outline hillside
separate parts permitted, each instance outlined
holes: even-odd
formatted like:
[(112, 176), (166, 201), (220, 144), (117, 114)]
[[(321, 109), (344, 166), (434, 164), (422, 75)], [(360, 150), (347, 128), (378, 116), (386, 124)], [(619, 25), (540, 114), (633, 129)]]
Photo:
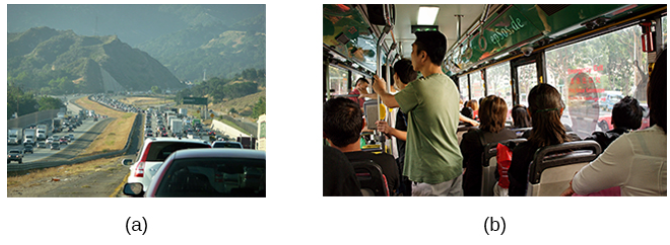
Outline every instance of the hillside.
[(177, 77), (182, 80), (201, 80), (206, 69), (206, 77), (229, 77), (249, 68), (260, 69), (265, 69), (265, 48), (266, 44), (265, 27), (265, 13), (255, 17), (242, 20), (232, 24), (216, 23), (194, 25), (182, 30), (162, 36), (151, 41), (138, 45), (140, 49), (145, 50), (167, 67)]
[(164, 88), (181, 88), (185, 87), (171, 72), (156, 60), (146, 53), (138, 49), (131, 48), (128, 44), (124, 43), (116, 36), (80, 36), (71, 31), (60, 31), (45, 27), (36, 27), (22, 33), (8, 33), (7, 47), (8, 59), (7, 65), (9, 82), (26, 89), (45, 94), (53, 94), (77, 92), (83, 92), (88, 93), (110, 91), (141, 90), (150, 90), (151, 86), (158, 86)]

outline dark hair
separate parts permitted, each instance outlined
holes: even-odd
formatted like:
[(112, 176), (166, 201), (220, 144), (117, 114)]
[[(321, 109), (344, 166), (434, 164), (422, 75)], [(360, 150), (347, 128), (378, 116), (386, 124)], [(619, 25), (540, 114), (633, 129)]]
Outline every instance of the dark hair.
[(362, 77), (358, 79), (355, 85), (356, 87), (361, 81), (369, 84), (369, 81), (364, 77)]
[(414, 43), (417, 48), (417, 54), (421, 51), (425, 51), (433, 64), (437, 65), (441, 65), (446, 55), (447, 44), (447, 40), (445, 36), (441, 33), (436, 31), (431, 31), (429, 32), (415, 32), (416, 40)]
[(629, 96), (626, 96), (613, 106), (611, 122), (617, 128), (628, 129), (632, 129), (634, 130), (640, 128), (643, 115), (643, 109), (640, 105), (636, 99)]
[(657, 125), (662, 128), (665, 134), (667, 134), (667, 82), (667, 50), (663, 50), (661, 54), (656, 61), (650, 77), (647, 89), (647, 93), (648, 105), (650, 109), (650, 125)]
[(323, 108), (323, 131), (326, 138), (330, 139), (333, 144), (338, 147), (343, 147), (353, 143), (359, 139), (363, 124), (363, 118), (362, 111), (358, 103), (346, 98), (339, 97), (325, 101)]
[(507, 113), (507, 105), (504, 99), (494, 95), (490, 95), (483, 99), (481, 103), (481, 107), (479, 110), (479, 117), (481, 124), (480, 129), (494, 133), (500, 132), (505, 126), (506, 117)]
[(396, 73), (397, 73), (400, 80), (403, 84), (407, 84), (412, 81), (416, 80), (418, 75), (416, 71), (415, 72), (412, 66), (411, 60), (405, 58), (398, 61), (394, 64), (393, 68), (395, 72)]
[(532, 88), (529, 93), (528, 98), (528, 102), (532, 120), (532, 132), (528, 139), (529, 143), (535, 147), (541, 147), (559, 144), (569, 141), (565, 128), (561, 122), (561, 111), (564, 107), (560, 94), (553, 86), (543, 83)]
[(531, 127), (531, 119), (526, 107), (522, 105), (517, 105), (513, 107), (512, 112), (513, 123), (515, 128), (524, 128)]

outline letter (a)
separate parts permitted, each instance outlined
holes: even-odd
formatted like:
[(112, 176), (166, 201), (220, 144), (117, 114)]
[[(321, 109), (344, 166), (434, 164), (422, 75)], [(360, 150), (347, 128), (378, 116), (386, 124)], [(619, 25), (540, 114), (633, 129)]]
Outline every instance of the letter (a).
[(141, 223), (138, 221), (133, 221), (133, 223), (132, 230), (135, 231), (142, 231), (141, 227)]

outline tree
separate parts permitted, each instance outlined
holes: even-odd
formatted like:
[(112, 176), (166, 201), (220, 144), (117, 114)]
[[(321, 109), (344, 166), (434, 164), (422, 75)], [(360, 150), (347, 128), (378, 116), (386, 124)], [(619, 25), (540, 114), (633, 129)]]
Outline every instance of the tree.
[(266, 113), (266, 102), (265, 97), (261, 97), (258, 102), (254, 105), (252, 116), (252, 118), (256, 119), (261, 115)]
[(161, 89), (157, 86), (152, 86), (151, 89), (152, 93), (156, 94), (160, 94), (161, 93)]
[(237, 114), (238, 113), (236, 109), (235, 108), (231, 108), (229, 111), (230, 114)]
[(41, 97), (38, 101), (40, 111), (45, 110), (58, 109), (63, 106), (63, 105), (62, 101), (56, 98), (48, 97), (44, 96), (46, 97)]

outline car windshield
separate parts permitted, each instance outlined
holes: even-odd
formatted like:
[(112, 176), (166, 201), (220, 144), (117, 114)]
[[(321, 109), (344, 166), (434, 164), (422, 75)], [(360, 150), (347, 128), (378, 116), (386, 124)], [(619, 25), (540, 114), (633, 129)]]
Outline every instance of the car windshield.
[(176, 142), (152, 142), (150, 146), (148, 154), (147, 153), (146, 161), (164, 161), (171, 154), (175, 151), (183, 149), (198, 148), (210, 148), (210, 146), (206, 144), (202, 143)]
[(157, 188), (156, 196), (163, 197), (265, 197), (266, 185), (265, 159), (227, 158), (193, 158), (191, 159), (177, 159), (164, 171), (166, 171)]
[(218, 142), (214, 144), (213, 148), (242, 148), (241, 144), (237, 143), (223, 142)]
[(20, 154), (21, 152), (17, 150), (10, 150), (9, 153), (12, 154)]

